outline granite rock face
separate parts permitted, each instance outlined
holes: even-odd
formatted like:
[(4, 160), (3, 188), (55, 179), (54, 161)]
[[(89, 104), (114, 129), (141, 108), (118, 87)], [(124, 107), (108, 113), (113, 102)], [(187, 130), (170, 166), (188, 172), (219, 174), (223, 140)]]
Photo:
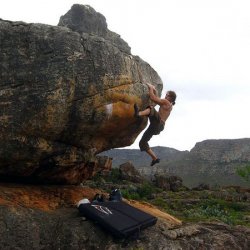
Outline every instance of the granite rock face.
[(195, 157), (198, 159), (200, 159), (212, 162), (220, 161), (225, 163), (229, 163), (235, 161), (250, 162), (250, 139), (244, 138), (246, 139), (238, 139), (232, 140), (228, 139), (228, 140), (224, 139), (220, 140), (208, 140), (197, 143), (190, 153)]
[(61, 17), (58, 26), (63, 26), (68, 28), (81, 34), (86, 33), (98, 36), (104, 38), (108, 42), (112, 43), (115, 46), (119, 48), (119, 50), (128, 54), (131, 54), (131, 49), (127, 43), (120, 36), (120, 35), (113, 32), (108, 29), (105, 17), (100, 13), (96, 12), (93, 8), (87, 5), (83, 6), (76, 3), (65, 15)]
[(166, 191), (171, 191), (175, 192), (181, 190), (179, 189), (184, 188), (184, 186), (182, 184), (182, 179), (178, 176), (169, 176), (166, 174), (157, 174), (156, 172), (155, 177), (155, 182), (156, 186)]
[(197, 143), (194, 148), (190, 151), (189, 156), (185, 160), (185, 165), (181, 163), (181, 168), (180, 170), (185, 177), (189, 176), (191, 172), (192, 174), (190, 180), (195, 181), (196, 179), (196, 184), (205, 183), (205, 184), (218, 185), (224, 186), (227, 185), (239, 185), (249, 187), (249, 182), (244, 181), (236, 172), (237, 168), (248, 165), (250, 164), (250, 138), (244, 138), (242, 139), (229, 139), (211, 140), (207, 140)]
[(125, 163), (119, 166), (119, 170), (121, 175), (121, 178), (125, 180), (128, 180), (135, 183), (143, 183), (144, 179), (140, 174), (137, 169), (136, 170), (134, 166), (130, 161)]
[(136, 101), (142, 109), (149, 104), (148, 91), (145, 83), (150, 82), (154, 84), (160, 93), (162, 89), (162, 80), (151, 66), (138, 57), (131, 55), (129, 46), (116, 34), (108, 30), (105, 17), (89, 6), (73, 5), (70, 11), (60, 18), (59, 26), (53, 26), (41, 24), (29, 24), (22, 22), (15, 22), (0, 20), (0, 122), (0, 176), (32, 178), (51, 182), (76, 183), (93, 175), (93, 169), (96, 163), (95, 154), (116, 147), (130, 146), (146, 125), (146, 120), (139, 121), (133, 117), (133, 105)]
[[(207, 140), (197, 143), (191, 151), (179, 151), (171, 148), (163, 147), (156, 147), (152, 149), (161, 160), (156, 171), (160, 173), (180, 176), (183, 180), (183, 184), (191, 188), (200, 185), (207, 184), (211, 186), (217, 185), (221, 186), (232, 185), (238, 185), (246, 187), (249, 187), (249, 183), (241, 178), (236, 172), (237, 168), (250, 165), (250, 138), (245, 138), (241, 139), (231, 139)], [(152, 175), (152, 169), (149, 165), (150, 161), (146, 162), (143, 153), (135, 149), (114, 149), (103, 153), (101, 153), (113, 158), (113, 166), (117, 167), (125, 161), (131, 160), (135, 167), (144, 175), (148, 176)]]
[(91, 221), (82, 220), (76, 209), (60, 209), (54, 212), (47, 212), (31, 209), (26, 209), (21, 207), (17, 208), (0, 207), (0, 216), (1, 220), (0, 227), (1, 238), (0, 247), (3, 249), (29, 249), (33, 250), (44, 249), (52, 250), (57, 249), (70, 249), (74, 250), (87, 249), (122, 249), (126, 250), (135, 249), (160, 249), (169, 250), (178, 249), (182, 250), (191, 249), (206, 249), (210, 250), (219, 249), (217, 250), (232, 249), (247, 250), (250, 246), (250, 230), (246, 227), (231, 227), (227, 225), (218, 223), (203, 223), (187, 225), (174, 229), (168, 228), (162, 220), (159, 220), (155, 226), (146, 229), (141, 232), (137, 240), (126, 239), (115, 239), (107, 232)]

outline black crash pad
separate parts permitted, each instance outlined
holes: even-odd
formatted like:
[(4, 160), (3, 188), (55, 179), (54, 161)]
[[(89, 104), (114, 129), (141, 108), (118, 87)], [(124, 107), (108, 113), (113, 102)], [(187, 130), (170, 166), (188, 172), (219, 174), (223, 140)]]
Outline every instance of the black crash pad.
[(113, 235), (120, 238), (123, 237), (127, 237), (134, 234), (139, 233), (143, 229), (147, 227), (151, 226), (155, 224), (157, 220), (157, 218), (126, 203), (121, 201), (111, 201), (107, 202), (96, 202), (84, 204), (81, 204), (78, 208), (81, 214), (87, 218), (96, 222), (104, 229), (108, 231)]

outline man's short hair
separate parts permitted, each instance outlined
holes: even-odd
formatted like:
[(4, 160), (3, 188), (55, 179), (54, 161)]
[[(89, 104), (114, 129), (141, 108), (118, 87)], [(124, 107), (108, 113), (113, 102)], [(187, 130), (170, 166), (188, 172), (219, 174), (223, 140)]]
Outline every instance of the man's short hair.
[(170, 91), (167, 92), (171, 99), (171, 103), (174, 105), (175, 105), (175, 101), (177, 96), (175, 92), (170, 90)]

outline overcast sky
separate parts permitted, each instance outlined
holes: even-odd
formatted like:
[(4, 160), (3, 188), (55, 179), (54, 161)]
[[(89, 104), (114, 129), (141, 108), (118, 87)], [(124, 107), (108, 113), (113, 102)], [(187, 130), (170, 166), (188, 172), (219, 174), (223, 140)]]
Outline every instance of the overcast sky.
[[(164, 83), (164, 92), (169, 89), (177, 91), (177, 100), (171, 115), (168, 120), (165, 129), (159, 136), (155, 136), (150, 142), (150, 146), (164, 146), (171, 147), (181, 150), (190, 150), (197, 142), (209, 139), (230, 139), (250, 137), (250, 46), (250, 0), (244, 0), (139, 0), (94, 0), (90, 1), (78, 0), (43, 0), (39, 1), (21, 0), (9, 0), (0, 2), (0, 18), (8, 20), (30, 22), (36, 22), (54, 25), (58, 23), (60, 16), (65, 14), (74, 3), (87, 4), (91, 6), (106, 17), (108, 28), (117, 33), (130, 45), (133, 54), (139, 56), (146, 61), (157, 71)], [(139, 137), (132, 147), (137, 149)]]

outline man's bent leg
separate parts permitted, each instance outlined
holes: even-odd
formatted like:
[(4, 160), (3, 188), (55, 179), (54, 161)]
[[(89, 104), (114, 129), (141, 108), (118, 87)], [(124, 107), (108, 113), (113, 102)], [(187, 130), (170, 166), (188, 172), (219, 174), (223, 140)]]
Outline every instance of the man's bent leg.
[(148, 116), (150, 113), (151, 109), (149, 108), (146, 109), (142, 111), (139, 111), (138, 115), (141, 116)]
[(154, 135), (151, 133), (150, 126), (144, 133), (139, 143), (139, 146), (141, 151), (145, 151), (147, 152), (150, 148), (148, 142), (152, 137)]

